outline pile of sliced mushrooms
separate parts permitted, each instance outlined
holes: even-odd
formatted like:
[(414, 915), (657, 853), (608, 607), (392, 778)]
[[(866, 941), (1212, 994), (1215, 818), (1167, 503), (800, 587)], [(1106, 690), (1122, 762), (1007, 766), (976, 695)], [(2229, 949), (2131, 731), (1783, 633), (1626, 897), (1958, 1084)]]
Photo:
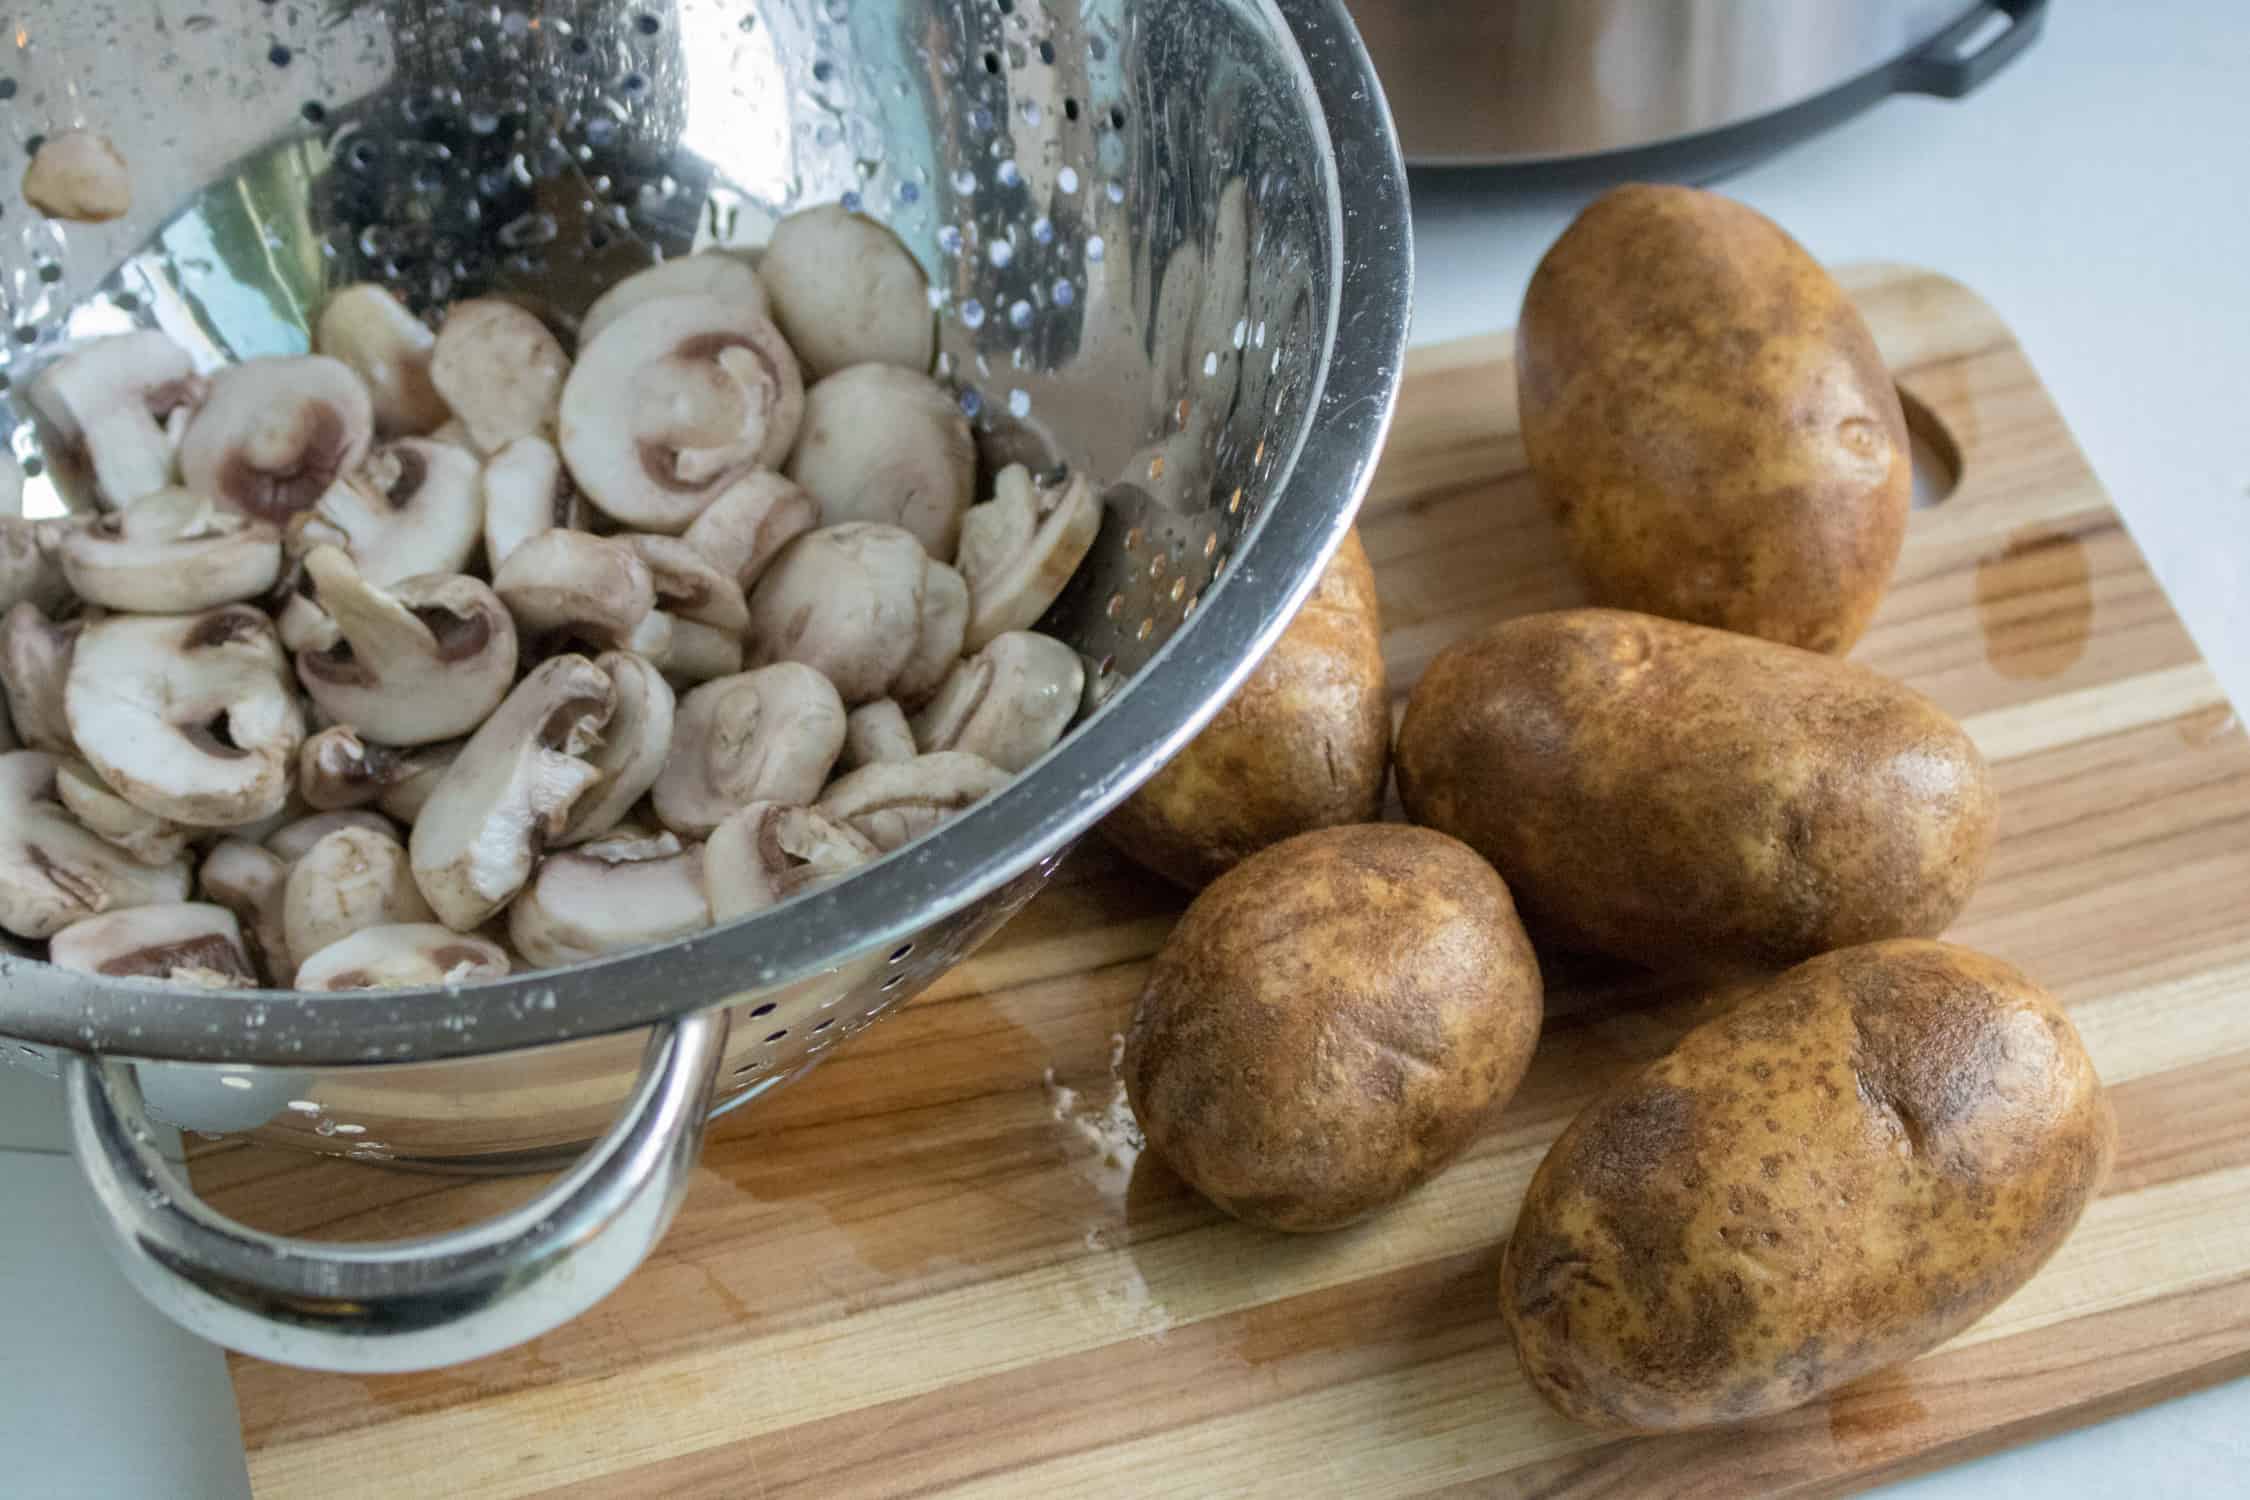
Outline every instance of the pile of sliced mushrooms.
[(321, 310), (312, 355), (255, 359), (207, 373), (161, 331), (86, 342), (53, 362), (27, 390), (69, 518), (0, 517), (0, 926), (70, 969), (198, 984), (332, 990), (476, 981), (678, 937), (771, 905), (893, 850), (1000, 787), (1054, 744), (1079, 710), (1084, 670), (1074, 650), (1032, 630), (1091, 547), (1101, 510), (1085, 481), (1003, 469), (980, 504), (972, 437), (955, 396), (930, 376), (935, 329), (922, 272), (902, 245), (875, 222), (827, 205), (785, 219), (756, 266), (717, 251), (666, 261), (613, 285), (582, 317), (574, 360), (545, 321), (505, 299), (460, 301), (433, 331), (376, 284), (344, 287)]

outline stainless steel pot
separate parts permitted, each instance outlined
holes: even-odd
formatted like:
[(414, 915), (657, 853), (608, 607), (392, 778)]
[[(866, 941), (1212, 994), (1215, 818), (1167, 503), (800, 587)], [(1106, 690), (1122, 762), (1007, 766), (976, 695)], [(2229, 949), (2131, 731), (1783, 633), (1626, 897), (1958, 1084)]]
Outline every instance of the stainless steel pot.
[[(788, 1082), (974, 948), (1036, 892), (1066, 848), (1201, 726), (1281, 630), (1350, 520), (1390, 418), (1406, 330), (1412, 268), (1403, 172), (1380, 89), (1338, 0), (920, 0), (471, 7), (450, 1), (209, 11), (171, 0), (137, 13), (58, 8), (27, 23), (0, 104), (22, 136), (82, 124), (107, 132), (132, 165), (137, 210), (113, 226), (57, 226), (10, 201), (0, 222), (0, 297), (15, 335), (0, 357), (0, 428), (31, 475), (26, 509), (56, 505), (31, 427), (6, 391), (74, 336), (160, 325), (205, 360), (303, 349), (324, 287), (372, 275), (423, 305), (493, 287), (535, 299), (566, 324), (602, 285), (661, 251), (757, 242), (788, 207), (842, 196), (891, 223), (932, 272), (944, 371), (961, 387), (988, 456), (1067, 463), (1103, 482), (1107, 514), (1094, 557), (1044, 624), (1089, 657), (1088, 713), (1057, 750), (985, 805), (842, 884), (697, 938), (580, 967), (462, 988), (323, 995), (181, 991), (0, 956), (0, 1045), (17, 1062), (62, 1071), (75, 1144), (132, 1279), (175, 1319), (220, 1342), (280, 1361), (353, 1371), (414, 1368), (472, 1357), (537, 1334), (601, 1297), (636, 1264), (670, 1218), (708, 1117)], [(382, 1247), (283, 1242), (218, 1219), (151, 1145), (151, 1116), (369, 1161), (492, 1169), (554, 1164), (594, 1141), (571, 1172), (518, 1214), (464, 1233)]]
[(1371, 54), (1388, 85), (1406, 155), (1416, 165), (1586, 169), (1586, 175), (1662, 177), (1700, 176), (1841, 118), (1895, 91), (1957, 97), (1982, 83), (2032, 42), (2043, 19), (2047, 0), (1855, 0), (1828, 4), (1793, 0), (1349, 0)]

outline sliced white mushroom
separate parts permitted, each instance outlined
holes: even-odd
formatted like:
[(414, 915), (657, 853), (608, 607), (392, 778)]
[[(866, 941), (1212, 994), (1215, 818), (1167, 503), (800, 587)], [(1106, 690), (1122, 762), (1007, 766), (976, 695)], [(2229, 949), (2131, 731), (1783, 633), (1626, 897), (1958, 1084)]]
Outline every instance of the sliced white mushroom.
[(143, 863), (153, 865), (169, 865), (182, 859), (195, 830), (137, 807), (115, 794), (87, 762), (75, 758), (59, 761), (56, 768), (56, 793), (59, 801), (86, 828)]
[(542, 967), (564, 966), (603, 954), (684, 936), (711, 926), (711, 910), (705, 890), (702, 846), (694, 845), (671, 854), (636, 860), (613, 860), (583, 850), (552, 854), (542, 860), (536, 874), (510, 907), (508, 929), (511, 942), (525, 958)]
[(315, 327), (315, 350), (345, 362), (358, 374), (370, 393), (377, 432), (392, 437), (427, 434), (447, 421), (451, 412), (430, 379), (430, 364), (436, 336), (383, 286), (373, 283), (355, 283), (329, 295)]
[(474, 452), (479, 452), (466, 426), (457, 416), (448, 420), (428, 434), (432, 441), (442, 442)]
[(16, 735), (26, 747), (65, 757), (77, 754), (65, 709), (64, 690), (83, 621), (51, 621), (35, 604), (15, 604), (0, 620), (0, 680)]
[(899, 526), (912, 532), (934, 558), (954, 556), (963, 516), (974, 499), (976, 453), (968, 421), (956, 399), (925, 374), (889, 364), (856, 364), (826, 376), (808, 390), (800, 437), (788, 463), (788, 475), (818, 500), (822, 525), (871, 520)]
[(662, 627), (653, 640), (648, 632), (636, 632), (634, 649), (646, 651), (667, 677), (676, 683), (693, 685), (740, 673), (744, 664), (744, 651), (740, 635), (656, 611), (649, 618), (647, 625)]
[(852, 709), (847, 717), (845, 745), (841, 761), (846, 770), (878, 763), (910, 761), (920, 753), (914, 733), (904, 712), (896, 701), (886, 697)]
[(817, 796), (843, 747), (845, 710), (833, 686), (818, 671), (794, 662), (780, 663), (701, 685), (681, 698), (674, 724), (670, 755), (652, 787), (653, 807), (663, 825), (686, 838), (703, 838), (729, 814), (758, 800), (805, 804)]
[(408, 825), (412, 825), (446, 770), (458, 756), (465, 741), (455, 741), (420, 748), (416, 753), (416, 764), (411, 774), (383, 791), (375, 804), (381, 812)]
[(751, 468), (776, 466), (794, 443), (805, 399), (796, 360), (774, 325), (756, 314), (704, 294), (653, 299), (623, 313), (584, 348), (561, 397), (557, 444), (573, 477), (592, 503), (624, 526), (667, 534), (679, 534), (722, 491)]
[(73, 740), (111, 788), (138, 807), (196, 828), (229, 828), (272, 813), (289, 797), (304, 725), (288, 667), (269, 619), (252, 606), (230, 605), (196, 616), (110, 616), (86, 627), (79, 637), (65, 685), (65, 708)]
[(634, 551), (650, 571), (657, 605), (677, 620), (703, 625), (738, 638), (749, 624), (744, 591), (731, 575), (719, 569), (682, 538), (662, 535), (630, 534), (616, 538)]
[(929, 565), (920, 543), (904, 529), (876, 523), (850, 523), (804, 533), (768, 569), (750, 594), (749, 660), (756, 666), (783, 660), (804, 662), (828, 677), (848, 706), (886, 696), (914, 653), (920, 637)]
[(285, 942), (290, 952), (310, 954), (369, 926), (432, 922), (434, 916), (413, 880), (406, 848), (395, 839), (363, 828), (342, 828), (323, 837), (293, 864), (286, 879), (283, 912)]
[(600, 782), (577, 804), (556, 844), (573, 845), (610, 833), (650, 789), (664, 766), (674, 734), (676, 700), (672, 689), (655, 665), (630, 652), (609, 652), (595, 659), (594, 666), (609, 677), (613, 691), (613, 708), (599, 745), (587, 752), (586, 761), (602, 774)]
[(583, 758), (598, 742), (612, 712), (613, 686), (607, 675), (584, 657), (564, 654), (539, 664), (470, 738), (430, 794), (414, 824), (409, 846), (417, 885), (442, 922), (460, 932), (471, 931), (493, 916), (522, 886), (539, 851), (562, 834), (579, 799), (600, 781), (602, 772)]
[(688, 527), (681, 538), (747, 592), (786, 545), (818, 524), (818, 503), (793, 481), (770, 471), (757, 470), (740, 478), (723, 490)]
[(235, 836), (214, 843), (197, 871), (197, 886), (204, 900), (219, 903), (236, 917), (255, 965), (268, 984), (287, 987), (294, 973), (284, 931), (284, 901), (290, 862), (255, 843)]
[(849, 772), (828, 786), (814, 809), (830, 819), (849, 825), (885, 854), (899, 848), (1009, 783), (1010, 775), (971, 752), (944, 751), (917, 756), (913, 761), (877, 763)]
[(919, 626), (913, 649), (892, 682), (892, 695), (904, 706), (917, 709), (937, 691), (962, 655), (972, 601), (966, 582), (957, 570), (932, 560), (926, 566)]
[(483, 489), (480, 462), (465, 449), (420, 438), (404, 438), (376, 446), (358, 468), (347, 474), (291, 525), (309, 541), (329, 541), (347, 549), (366, 581), (383, 588), (415, 575), (464, 572), (483, 534)]
[(935, 317), (929, 302), (927, 277), (906, 247), (885, 226), (836, 204), (824, 204), (787, 216), (776, 227), (760, 263), (760, 275), (773, 306), (775, 318), (815, 379), (850, 365), (872, 361), (927, 371), (935, 349)]
[(1058, 640), (1030, 631), (1011, 631), (994, 638), (976, 656), (961, 661), (938, 692), (913, 720), (914, 737), (923, 752), (958, 750), (971, 752), (1009, 772), (1021, 772), (1059, 740), (1081, 704), (1085, 674), (1078, 653)]
[(726, 922), (775, 905), (807, 889), (841, 877), (880, 856), (875, 845), (854, 829), (811, 808), (761, 801), (732, 814), (715, 829), (704, 848), (704, 879), (714, 922)]
[(599, 837), (578, 846), (576, 851), (613, 862), (644, 860), (675, 854), (687, 847), (676, 834), (635, 819), (627, 819)]
[(967, 650), (979, 650), (1004, 631), (1030, 629), (1060, 595), (1091, 547), (1099, 529), (1102, 509), (1085, 477), (1073, 474), (1058, 484), (1042, 486), (1021, 465), (1010, 465), (996, 477), (994, 498), (970, 509), (964, 521), (956, 565), (969, 586), (972, 607), (965, 640)]
[(407, 786), (441, 771), (458, 751), (459, 741), (448, 741), (408, 748), (366, 741), (351, 724), (335, 724), (308, 736), (299, 751), (298, 789), (306, 804), (319, 811), (335, 811), (377, 804)]
[(388, 745), (415, 747), (468, 734), (502, 700), (513, 682), (519, 652), (513, 620), (492, 588), (466, 575), (426, 575), (406, 579), (387, 591), (370, 585), (340, 549), (321, 545), (306, 556), (305, 567), (321, 606), (335, 622), (342, 640), (327, 649), (300, 652), (296, 658), (297, 675), (311, 699), (333, 721), (348, 724)]
[(49, 946), (49, 959), (60, 968), (97, 975), (149, 977), (201, 988), (251, 988), (260, 984), (235, 914), (222, 905), (199, 902), (176, 902), (111, 912), (82, 921), (55, 935)]
[(660, 297), (703, 294), (770, 320), (768, 295), (756, 272), (748, 264), (723, 251), (711, 250), (660, 262), (619, 281), (597, 298), (581, 319), (578, 344), (582, 350), (623, 313)]
[(59, 357), (33, 381), (27, 392), (30, 405), (45, 427), (44, 454), (56, 486), (77, 509), (119, 508), (172, 482), (174, 449), (164, 424), (176, 411), (191, 409), (204, 398), (206, 388), (187, 351), (159, 331), (142, 330), (93, 340)]
[(211, 375), (208, 394), (187, 427), (178, 458), (184, 486), (254, 518), (280, 523), (317, 502), (340, 477), (362, 463), (373, 435), (373, 414), (366, 388), (348, 365), (321, 355), (253, 359)]
[(29, 520), (15, 516), (0, 516), (0, 612), (27, 601), (46, 613), (60, 612), (74, 597), (58, 557), (63, 540), (76, 528), (69, 523), (52, 519)]
[(655, 585), (648, 566), (621, 540), (557, 528), (532, 535), (515, 548), (494, 573), (494, 590), (507, 606), (523, 635), (531, 641), (573, 640), (602, 649), (625, 649), (656, 604)]
[(26, 202), (49, 218), (91, 223), (107, 222), (123, 216), (131, 207), (131, 176), (125, 159), (104, 135), (83, 129), (63, 131), (42, 141), (25, 172), (20, 186)]
[(506, 977), (512, 970), (507, 952), (498, 944), (480, 936), (455, 931), (433, 922), (369, 927), (352, 934), (304, 958), (296, 969), (295, 986), (298, 990), (323, 992), (465, 984)]
[(222, 508), (209, 498), (181, 487), (167, 487), (61, 534), (55, 552), (69, 587), (84, 601), (115, 610), (149, 613), (189, 613), (249, 599), (267, 592), (279, 576), (283, 556), (277, 527)]
[(482, 477), (485, 549), (488, 566), (497, 570), (525, 539), (549, 529), (584, 529), (587, 521), (586, 507), (553, 445), (544, 436), (528, 435), (512, 441), (486, 461)]
[(434, 386), (463, 426), (472, 446), (479, 454), (492, 455), (519, 436), (552, 433), (570, 362), (559, 341), (534, 314), (515, 304), (494, 297), (457, 302), (448, 310), (431, 355), (430, 376)]
[(266, 849), (292, 865), (322, 839), (339, 830), (359, 829), (389, 837), (398, 837), (399, 828), (381, 813), (363, 809), (342, 809), (293, 818), (271, 831), (261, 842)]
[(0, 927), (20, 938), (44, 939), (79, 921), (107, 911), (187, 899), (190, 873), (184, 860), (156, 866), (145, 864), (84, 828), (55, 799), (56, 758), (37, 750), (0, 753)]
[(344, 639), (334, 618), (306, 593), (291, 592), (275, 614), (277, 637), (292, 657), (301, 652), (331, 650)]

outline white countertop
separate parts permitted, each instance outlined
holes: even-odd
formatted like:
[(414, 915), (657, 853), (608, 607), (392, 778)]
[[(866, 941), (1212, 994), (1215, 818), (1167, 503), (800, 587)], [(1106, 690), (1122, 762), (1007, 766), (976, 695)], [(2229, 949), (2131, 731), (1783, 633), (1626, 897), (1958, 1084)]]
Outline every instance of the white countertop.
[[(2045, 35), (2016, 66), (1958, 105), (1903, 98), (1722, 184), (1830, 260), (1895, 259), (1939, 269), (1975, 287), (2016, 330), (2142, 548), (2236, 704), (2250, 705), (2250, 129), (2241, 63), (2250, 53), (2250, 15), (2234, 0), (2174, 0), (2164, 7), (2058, 0)], [(219, 1356), (145, 1311), (102, 1257), (75, 1172), (62, 1155), (52, 1085), (0, 1068), (0, 1275), (9, 1325), (0, 1338), (0, 1448), (10, 1467), (0, 1489), (35, 1495), (234, 1500), (248, 1488)], [(2124, 1493), (2127, 1477), (2167, 1495), (2238, 1492), (2250, 1470), (2250, 1380), (1897, 1487), (1915, 1500)], [(1572, 200), (1511, 197), (1424, 176), (1415, 181), (1420, 264), (1415, 341), (1424, 343), (1511, 326), (1533, 264), (1578, 206)]]

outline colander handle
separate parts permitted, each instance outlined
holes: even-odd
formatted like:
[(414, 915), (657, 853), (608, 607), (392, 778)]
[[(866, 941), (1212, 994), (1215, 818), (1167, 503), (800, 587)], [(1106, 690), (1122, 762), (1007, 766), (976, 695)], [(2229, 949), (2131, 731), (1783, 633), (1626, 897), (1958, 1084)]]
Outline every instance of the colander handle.
[(402, 1372), (460, 1363), (528, 1341), (589, 1309), (635, 1269), (669, 1226), (700, 1148), (710, 1092), (729, 1028), (723, 1008), (655, 1026), (634, 1090), (619, 1121), (562, 1177), (524, 1206), (480, 1225), (432, 1236), (372, 1245), (290, 1239), (253, 1230), (226, 1219), (195, 1197), (182, 1172), (157, 1151), (134, 1068), (126, 1061), (61, 1054), (69, 1132), (128, 1278), (159, 1310), (194, 1333), (238, 1351), (282, 1364), (346, 1373)]

